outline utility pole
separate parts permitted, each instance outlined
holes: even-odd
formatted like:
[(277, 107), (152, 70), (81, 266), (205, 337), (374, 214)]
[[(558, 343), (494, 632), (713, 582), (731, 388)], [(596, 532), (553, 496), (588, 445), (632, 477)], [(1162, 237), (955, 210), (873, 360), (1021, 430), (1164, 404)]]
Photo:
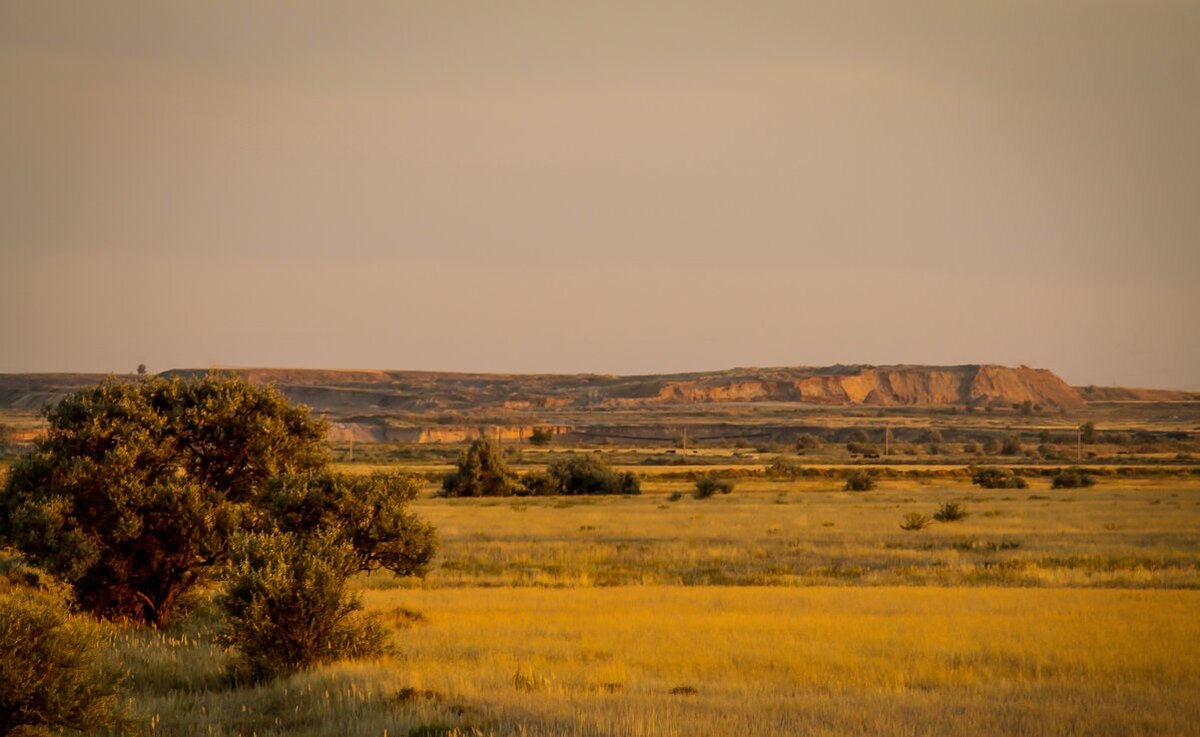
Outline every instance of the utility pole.
[(682, 430), (681, 446), (683, 450), (687, 450), (687, 428), (685, 425)]

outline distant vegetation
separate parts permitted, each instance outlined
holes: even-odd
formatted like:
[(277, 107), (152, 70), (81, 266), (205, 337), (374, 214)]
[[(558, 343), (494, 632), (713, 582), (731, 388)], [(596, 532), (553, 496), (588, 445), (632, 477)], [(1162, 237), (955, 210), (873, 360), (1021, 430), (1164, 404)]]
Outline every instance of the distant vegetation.
[(972, 470), (972, 483), (983, 488), (992, 489), (1023, 489), (1028, 487), (1027, 481), (1022, 477), (1017, 475), (1010, 469), (995, 467), (984, 467)]
[(728, 494), (733, 491), (735, 484), (733, 480), (710, 475), (706, 475), (699, 478), (695, 481), (695, 489), (692, 496), (697, 499), (706, 499), (717, 494)]
[(519, 477), (509, 469), (496, 443), (488, 438), (482, 437), (472, 443), (459, 457), (456, 469), (443, 476), (442, 487), (443, 495), (452, 497), (635, 494), (640, 493), (640, 483), (634, 473), (615, 471), (602, 459), (590, 454), (570, 454), (552, 460), (545, 471), (533, 471)]
[(844, 489), (850, 491), (868, 491), (874, 489), (876, 485), (876, 481), (875, 474), (868, 470), (852, 470), (847, 472), (845, 479)]
[(1055, 474), (1052, 479), (1052, 488), (1059, 489), (1084, 488), (1093, 486), (1096, 482), (1094, 478), (1089, 474), (1083, 471), (1075, 469), (1067, 469)]

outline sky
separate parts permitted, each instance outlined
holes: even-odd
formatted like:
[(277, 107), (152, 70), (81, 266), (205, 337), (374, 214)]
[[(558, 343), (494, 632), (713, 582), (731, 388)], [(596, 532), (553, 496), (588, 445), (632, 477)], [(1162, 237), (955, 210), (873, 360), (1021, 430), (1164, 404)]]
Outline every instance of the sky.
[(73, 2), (4, 0), (0, 19), (0, 372), (164, 370), (177, 367), (254, 366), (529, 372), (660, 373), (746, 366), (995, 363), (1050, 368), (1072, 383), (1200, 389), (1200, 3), (1165, 0), (662, 2)]

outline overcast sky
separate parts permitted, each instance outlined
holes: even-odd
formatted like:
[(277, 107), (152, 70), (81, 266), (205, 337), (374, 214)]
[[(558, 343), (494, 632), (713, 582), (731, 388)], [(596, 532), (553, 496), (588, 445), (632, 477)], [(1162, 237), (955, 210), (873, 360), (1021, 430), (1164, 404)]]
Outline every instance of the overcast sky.
[(759, 366), (847, 363), (997, 363), (1051, 368), (1071, 382), (1200, 388), (1200, 3), (1157, 0), (730, 2), (23, 2), (4, 0), (0, 19), (0, 371), (122, 371), (215, 365), (639, 373)]

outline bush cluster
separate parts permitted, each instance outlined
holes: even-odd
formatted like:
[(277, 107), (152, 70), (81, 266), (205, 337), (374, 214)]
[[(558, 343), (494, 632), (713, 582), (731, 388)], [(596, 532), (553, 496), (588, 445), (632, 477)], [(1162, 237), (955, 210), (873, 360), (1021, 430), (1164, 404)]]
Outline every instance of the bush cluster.
[(733, 480), (709, 475), (698, 478), (695, 482), (695, 489), (692, 496), (697, 499), (707, 499), (718, 493), (723, 494), (728, 494), (733, 491), (735, 484)]
[(848, 491), (868, 491), (874, 489), (876, 485), (876, 479), (875, 474), (868, 470), (852, 470), (846, 473), (844, 489)]
[(1056, 489), (1087, 488), (1095, 485), (1096, 482), (1093, 476), (1081, 470), (1071, 469), (1059, 471), (1052, 477), (1052, 488)]
[(556, 459), (549, 465), (548, 473), (557, 483), (558, 493), (564, 495), (615, 494), (640, 494), (640, 483), (634, 473), (628, 472), (621, 473), (614, 470), (602, 459), (591, 455), (573, 455)]
[(509, 469), (497, 445), (490, 438), (483, 437), (473, 442), (460, 456), (456, 469), (445, 475), (442, 484), (444, 495), (454, 497), (489, 496), (539, 496), (607, 494), (640, 494), (640, 482), (632, 472), (617, 472), (601, 458), (586, 454), (572, 454), (554, 459), (545, 471), (532, 471), (520, 477)]
[(1022, 477), (1015, 474), (1009, 469), (994, 467), (984, 467), (972, 470), (972, 483), (983, 488), (994, 489), (1023, 489), (1028, 487), (1027, 481)]

